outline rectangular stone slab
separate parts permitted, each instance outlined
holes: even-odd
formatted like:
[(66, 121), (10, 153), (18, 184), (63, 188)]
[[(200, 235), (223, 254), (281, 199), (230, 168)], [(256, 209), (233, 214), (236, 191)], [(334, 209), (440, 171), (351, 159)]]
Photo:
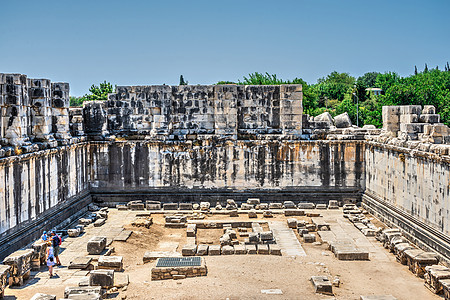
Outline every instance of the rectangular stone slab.
[(132, 231), (130, 230), (123, 230), (119, 235), (114, 238), (114, 241), (117, 241), (126, 242), (128, 238), (129, 238), (132, 233)]
[(234, 246), (234, 253), (237, 255), (243, 255), (247, 254), (247, 250), (245, 245), (243, 244), (239, 244)]
[(208, 250), (209, 246), (205, 244), (201, 244), (197, 246), (197, 250), (196, 255), (203, 256), (208, 254)]
[(114, 270), (94, 270), (90, 272), (89, 285), (92, 286), (99, 286), (103, 288), (109, 288), (113, 286), (114, 284)]
[(265, 245), (257, 245), (257, 253), (260, 254), (265, 255), (269, 254), (269, 246), (264, 244)]
[(106, 237), (102, 236), (94, 236), (88, 241), (87, 246), (87, 252), (90, 254), (98, 255), (99, 254), (105, 249), (107, 240)]
[(56, 300), (56, 295), (52, 295), (41, 293), (37, 293), (29, 300)]
[(85, 294), (90, 293), (96, 293), (101, 294), (101, 287), (99, 286), (87, 286), (83, 287), (66, 287), (64, 291), (64, 298), (68, 298), (69, 295)]
[(248, 244), (247, 246), (246, 244), (247, 253), (250, 254), (257, 254), (257, 249), (256, 245)]
[(312, 276), (311, 279), (310, 279), (314, 287), (316, 293), (331, 295), (333, 294), (332, 289), (332, 283), (328, 279), (326, 276)]
[(210, 245), (208, 249), (208, 255), (220, 255), (221, 253), (221, 246), (219, 245)]
[(277, 255), (281, 256), (282, 255), (280, 246), (279, 246), (276, 244), (273, 244), (269, 245), (269, 253), (272, 255)]
[(197, 245), (193, 244), (188, 244), (184, 246), (183, 245), (182, 251), (182, 255), (185, 256), (194, 256), (196, 253), (197, 249)]
[(70, 263), (68, 267), (70, 269), (87, 269), (90, 264), (92, 260), (92, 258), (88, 257), (75, 257)]
[(143, 258), (143, 263), (146, 263), (154, 261), (162, 257), (179, 257), (183, 256), (181, 254), (177, 252), (167, 251), (146, 251)]
[(224, 255), (233, 255), (234, 253), (234, 248), (233, 246), (225, 245), (226, 246), (222, 246), (221, 250), (221, 254)]
[(110, 269), (119, 272), (123, 270), (123, 257), (121, 256), (100, 256), (98, 260), (98, 268), (101, 269)]

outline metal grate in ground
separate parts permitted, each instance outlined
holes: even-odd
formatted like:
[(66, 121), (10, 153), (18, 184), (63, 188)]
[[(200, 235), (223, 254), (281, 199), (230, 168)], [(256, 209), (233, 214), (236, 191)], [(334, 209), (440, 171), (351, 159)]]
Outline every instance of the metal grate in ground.
[(201, 257), (162, 257), (164, 258), (159, 258), (157, 262), (156, 267), (176, 267), (201, 266)]

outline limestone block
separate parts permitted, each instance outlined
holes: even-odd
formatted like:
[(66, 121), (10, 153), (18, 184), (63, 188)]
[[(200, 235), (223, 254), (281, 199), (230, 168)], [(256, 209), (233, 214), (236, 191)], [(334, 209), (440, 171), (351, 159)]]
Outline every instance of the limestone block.
[(316, 293), (319, 293), (329, 295), (333, 295), (332, 288), (332, 282), (325, 276), (312, 276), (311, 279), (310, 279), (314, 287)]
[(210, 209), (210, 202), (201, 202), (200, 205), (200, 210), (205, 211)]
[(247, 254), (247, 250), (245, 245), (243, 244), (238, 244), (234, 246), (234, 250), (236, 255), (243, 255)]
[(3, 264), (11, 266), (10, 271), (10, 276), (11, 274), (9, 285), (22, 285), (24, 280), (28, 279), (31, 269), (31, 260), (34, 253), (34, 249), (27, 249), (25, 250), (19, 250), (11, 254), (3, 260)]
[(163, 210), (178, 210), (178, 204), (176, 203), (164, 203), (163, 206)]
[(188, 245), (184, 245), (182, 249), (182, 255), (185, 256), (192, 256), (196, 255), (197, 249), (197, 245), (193, 244), (186, 244)]
[(337, 128), (347, 128), (352, 126), (352, 123), (350, 118), (347, 112), (343, 113), (334, 117), (334, 123)]
[(103, 288), (109, 288), (113, 286), (114, 286), (114, 270), (106, 270), (101, 269), (103, 270), (94, 270), (90, 271), (89, 285), (92, 286), (99, 286)]
[(258, 233), (254, 232), (250, 232), (252, 233), (249, 233), (249, 242), (254, 243), (258, 243), (260, 241), (260, 237)]
[(74, 258), (72, 261), (70, 261), (68, 268), (71, 269), (87, 269), (89, 266), (93, 258), (82, 256)]
[(260, 199), (258, 198), (248, 198), (247, 201), (248, 204), (255, 205), (260, 204)]
[(315, 208), (318, 209), (327, 209), (327, 205), (325, 204), (317, 204)]
[(221, 246), (219, 245), (210, 245), (208, 249), (208, 255), (220, 255), (221, 253)]
[(438, 114), (421, 114), (419, 118), (419, 121), (422, 123), (431, 123), (429, 124), (439, 123), (440, 121), (440, 115)]
[(0, 265), (0, 298), (2, 298), (4, 294), (4, 291), (8, 284), (8, 279), (10, 272), (11, 266), (7, 265)]
[(262, 210), (267, 210), (269, 206), (268, 205), (267, 203), (263, 203), (259, 204), (259, 209)]
[(285, 209), (285, 216), (303, 216), (305, 215), (305, 211), (301, 209)]
[(182, 257), (182, 256), (179, 252), (161, 251), (146, 251), (143, 257), (143, 263), (146, 263), (154, 261), (162, 257)]
[(326, 122), (329, 126), (333, 126), (334, 125), (332, 116), (331, 115), (329, 112), (325, 112), (321, 114), (315, 117), (314, 116), (314, 121), (317, 122)]
[(292, 218), (288, 218), (290, 219), (287, 219), (287, 223), (289, 228), (296, 229), (297, 229), (297, 219)]
[(263, 213), (263, 217), (266, 218), (272, 218), (273, 216), (272, 211), (270, 210), (264, 210)]
[(298, 230), (297, 230), (299, 235), (302, 237), (305, 235), (309, 234), (309, 231), (305, 228), (298, 228)]
[(269, 205), (269, 209), (282, 209), (283, 207), (281, 203), (270, 203)]
[(100, 256), (98, 260), (98, 268), (101, 269), (107, 269), (117, 271), (119, 272), (123, 270), (123, 257), (121, 256)]
[(337, 200), (330, 200), (328, 205), (328, 209), (339, 209), (339, 205)]
[(435, 114), (436, 112), (436, 110), (434, 106), (432, 105), (425, 105), (422, 111), (422, 114)]
[(231, 239), (236, 239), (237, 237), (236, 231), (232, 229), (226, 229), (225, 234), (228, 234)]
[(76, 229), (68, 229), (67, 232), (69, 237), (78, 237), (80, 234), (80, 229), (78, 228)]
[(87, 246), (87, 252), (90, 254), (98, 255), (99, 254), (105, 249), (107, 240), (106, 237), (100, 236), (94, 236), (88, 241)]
[(221, 250), (221, 254), (224, 255), (233, 255), (234, 253), (234, 247), (229, 245), (225, 245), (223, 246), (222, 246)]
[(268, 255), (269, 253), (269, 245), (265, 244), (260, 244), (256, 245), (257, 247), (257, 254)]
[(223, 245), (227, 245), (231, 244), (231, 236), (228, 234), (226, 233), (220, 237), (220, 244)]
[(294, 202), (290, 201), (284, 201), (283, 204), (284, 208), (288, 209), (292, 209), (296, 208), (296, 204), (295, 206)]
[(102, 286), (84, 286), (82, 287), (66, 287), (64, 291), (64, 298), (69, 298), (69, 296), (78, 295), (84, 295), (93, 293), (101, 295), (102, 294), (101, 287)]
[(238, 216), (238, 211), (236, 210), (232, 210), (229, 212), (229, 216), (232, 217), (238, 217), (239, 215)]
[(146, 201), (146, 209), (149, 210), (161, 210), (161, 202), (157, 201)]
[(192, 203), (180, 203), (179, 206), (179, 210), (193, 210), (193, 207)]
[(246, 244), (247, 255), (248, 254), (257, 254), (257, 249), (256, 245), (250, 244)]
[(31, 298), (29, 299), (32, 300), (56, 300), (56, 295), (45, 294), (43, 293), (37, 293)]
[(197, 246), (197, 250), (196, 255), (199, 256), (203, 256), (208, 254), (208, 250), (209, 246), (205, 244), (200, 244)]
[(242, 203), (241, 206), (241, 210), (249, 210), (253, 209), (254, 206), (251, 204), (246, 203)]
[(313, 209), (315, 208), (315, 204), (314, 203), (310, 203), (300, 202), (302, 203), (298, 203), (297, 208), (300, 209)]
[(272, 244), (268, 245), (269, 247), (269, 251), (271, 255), (277, 255), (281, 256), (282, 255), (280, 246), (279, 246), (276, 244)]
[(401, 115), (400, 116), (400, 123), (417, 123), (418, 121), (418, 115), (414, 114), (403, 114)]
[(450, 269), (444, 266), (440, 265), (433, 265), (429, 266), (425, 266), (425, 272), (424, 276), (425, 280), (425, 285), (436, 294), (438, 294), (442, 292), (443, 288), (442, 283), (441, 285), (439, 281), (445, 279), (450, 279)]
[(94, 223), (94, 227), (99, 227), (105, 224), (106, 220), (107, 219), (102, 218), (97, 219)]
[(197, 229), (196, 224), (188, 224), (186, 230), (187, 236), (190, 237), (195, 237), (196, 235), (196, 233)]
[(271, 231), (264, 231), (259, 234), (260, 236), (261, 241), (265, 241), (272, 240), (274, 239), (273, 232)]
[(420, 115), (422, 111), (422, 109), (421, 105), (406, 105), (402, 106), (399, 106), (399, 114), (402, 115), (409, 114), (413, 114)]
[(256, 210), (253, 209), (248, 212), (248, 217), (251, 218), (257, 218), (257, 214)]
[(312, 243), (316, 241), (316, 235), (314, 234), (307, 233), (309, 234), (303, 234), (302, 236), (305, 243)]

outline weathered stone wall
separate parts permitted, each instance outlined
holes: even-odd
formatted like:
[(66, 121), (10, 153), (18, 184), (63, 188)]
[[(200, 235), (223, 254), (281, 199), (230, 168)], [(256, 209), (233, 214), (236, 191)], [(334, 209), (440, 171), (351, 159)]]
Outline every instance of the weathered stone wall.
[(84, 211), (86, 204), (89, 200), (88, 154), (89, 148), (87, 143), (80, 143), (74, 145), (66, 146), (0, 159), (0, 258), (5, 251), (10, 252), (39, 237), (43, 230), (48, 230), (73, 215), (75, 216)]
[[(171, 201), (199, 200), (202, 193), (242, 194), (246, 192), (257, 193), (266, 201), (275, 200), (317, 200), (326, 201), (334, 197), (344, 200), (357, 200), (364, 187), (364, 172), (363, 141), (222, 141), (206, 140), (194, 142), (190, 141), (181, 142), (91, 142), (92, 167), (91, 172), (91, 191), (97, 199), (107, 201), (119, 201), (136, 199), (136, 193), (155, 198), (158, 193), (172, 193)], [(174, 199), (173, 193), (185, 194)], [(117, 193), (115, 200), (111, 193)], [(227, 200), (222, 196), (221, 201)]]
[(121, 136), (139, 135), (139, 139), (150, 138), (158, 140), (189, 139), (193, 140), (209, 135), (218, 135), (236, 139), (238, 135), (279, 134), (300, 135), (302, 131), (302, 90), (301, 85), (255, 86), (222, 85), (212, 86), (121, 86), (117, 87), (117, 93), (109, 95), (109, 101), (86, 103), (83, 109), (83, 115), (86, 133), (92, 136), (116, 135)]
[(374, 142), (366, 142), (365, 158), (366, 180), (366, 188), (363, 200), (370, 211), (389, 224), (403, 229), (407, 235), (418, 244), (438, 251), (450, 258), (449, 218), (450, 200), (450, 156), (421, 151)]

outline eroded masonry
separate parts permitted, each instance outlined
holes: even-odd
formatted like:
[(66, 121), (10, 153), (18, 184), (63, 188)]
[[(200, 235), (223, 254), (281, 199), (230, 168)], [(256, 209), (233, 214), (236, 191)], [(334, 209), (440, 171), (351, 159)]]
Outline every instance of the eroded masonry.
[(240, 203), (255, 195), (263, 202), (292, 201), (297, 204), (302, 202), (325, 203), (336, 199), (340, 204), (361, 202), (366, 209), (388, 224), (400, 228), (407, 237), (421, 247), (436, 251), (445, 259), (450, 259), (449, 217), (450, 149), (449, 128), (441, 123), (433, 107), (401, 106), (383, 108), (383, 130), (368, 125), (361, 128), (354, 127), (346, 113), (333, 118), (328, 113), (312, 118), (302, 112), (302, 85), (260, 86), (222, 85), (208, 86), (119, 86), (106, 102), (86, 102), (82, 108), (69, 108), (69, 83), (52, 83), (46, 79), (32, 79), (20, 74), (0, 74), (1, 127), (0, 170), (0, 257), (4, 256), (39, 237), (42, 230), (67, 223), (85, 213), (90, 202), (111, 206), (136, 199), (166, 202), (225, 202), (229, 197)]

